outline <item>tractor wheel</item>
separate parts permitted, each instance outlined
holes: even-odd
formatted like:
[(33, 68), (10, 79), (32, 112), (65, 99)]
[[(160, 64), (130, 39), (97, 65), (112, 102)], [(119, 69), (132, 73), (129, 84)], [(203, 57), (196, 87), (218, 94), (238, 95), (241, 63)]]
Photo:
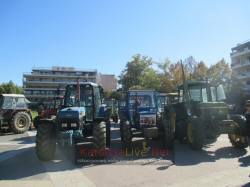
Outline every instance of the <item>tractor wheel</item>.
[(245, 127), (246, 121), (246, 120), (243, 116), (239, 115), (235, 115), (231, 117), (234, 120), (235, 124), (235, 133), (228, 134), (228, 137), (232, 145), (237, 148), (242, 149), (247, 148), (248, 146), (248, 137), (247, 137), (245, 132), (246, 130), (246, 125)]
[(46, 161), (52, 160), (54, 157), (56, 146), (56, 134), (52, 123), (47, 122), (47, 123), (42, 124), (42, 123), (38, 126), (37, 130), (36, 141), (36, 153), (39, 160)]
[(243, 136), (235, 134), (228, 134), (228, 137), (230, 141), (233, 146), (239, 149), (244, 149), (248, 147), (248, 138), (245, 136)]
[(193, 149), (198, 150), (202, 149), (202, 148), (205, 143), (205, 134), (203, 125), (197, 120), (199, 119), (194, 119), (190, 121), (189, 120), (187, 127), (187, 138), (188, 142)]
[(125, 148), (130, 148), (132, 144), (132, 132), (130, 126), (129, 121), (124, 121), (126, 122), (122, 122), (121, 125), (121, 135), (122, 143)]
[(164, 133), (163, 138), (164, 136), (164, 144), (167, 148), (172, 149), (174, 144), (174, 133), (173, 124), (171, 124), (171, 121), (167, 119), (165, 119), (165, 116), (162, 121), (163, 125), (162, 123), (164, 131)]
[(186, 134), (187, 130), (186, 123), (185, 121), (180, 121), (176, 122), (175, 137), (180, 143), (184, 143), (185, 142)]
[(14, 133), (18, 134), (23, 133), (29, 130), (29, 128), (31, 124), (31, 119), (28, 113), (24, 112), (19, 112), (15, 114), (13, 120), (11, 124), (11, 128)]
[(106, 147), (106, 123), (104, 122), (99, 122), (101, 123), (94, 124), (93, 131), (93, 140), (94, 148), (99, 149), (105, 149)]

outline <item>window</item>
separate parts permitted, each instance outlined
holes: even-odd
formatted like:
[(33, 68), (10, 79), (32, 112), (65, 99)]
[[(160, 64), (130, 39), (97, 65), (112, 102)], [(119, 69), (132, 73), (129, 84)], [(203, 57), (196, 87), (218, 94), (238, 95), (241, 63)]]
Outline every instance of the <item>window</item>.
[(130, 99), (129, 101), (130, 107), (134, 107), (135, 103), (137, 103), (138, 107), (154, 107), (154, 104), (151, 96), (149, 95), (132, 95), (131, 97), (130, 95)]
[(11, 109), (15, 106), (15, 102), (12, 97), (4, 97), (3, 108), (4, 109)]
[(65, 98), (65, 105), (70, 107), (71, 106), (77, 106), (79, 101), (81, 107), (88, 107), (93, 105), (93, 95), (92, 86), (90, 85), (82, 85), (80, 88), (80, 102), (77, 95), (77, 87), (76, 85), (72, 86), (74, 85), (67, 87), (67, 90)]
[(21, 108), (26, 108), (27, 106), (26, 105), (25, 98), (15, 98), (16, 108), (23, 109)]

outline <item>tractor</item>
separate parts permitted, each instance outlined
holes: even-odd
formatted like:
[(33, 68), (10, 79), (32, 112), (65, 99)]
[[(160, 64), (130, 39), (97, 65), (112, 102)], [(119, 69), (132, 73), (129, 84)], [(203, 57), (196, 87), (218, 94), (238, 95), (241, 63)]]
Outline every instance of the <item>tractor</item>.
[(94, 83), (87, 82), (83, 82), (79, 83), (79, 81), (75, 84), (71, 84), (67, 86), (64, 98), (64, 104), (58, 112), (55, 118), (41, 119), (39, 125), (37, 129), (36, 142), (36, 153), (39, 159), (43, 161), (47, 161), (53, 159), (56, 148), (56, 145), (72, 147), (74, 151), (74, 147), (76, 147), (80, 144), (85, 142), (88, 137), (92, 136), (92, 144), (95, 150), (99, 150), (106, 149), (110, 144), (110, 133), (109, 110), (102, 104), (101, 91), (101, 87)]
[(157, 101), (158, 113), (163, 113), (164, 111), (164, 109), (166, 106), (176, 102), (176, 101), (178, 98), (178, 94), (173, 92), (174, 93), (158, 93), (157, 96)]
[(24, 97), (26, 96), (19, 94), (1, 94), (0, 97), (0, 131), (5, 130), (10, 130), (17, 134), (23, 133), (30, 129), (31, 128), (32, 120), (31, 112), (28, 108), (29, 101)]
[(183, 85), (178, 87), (178, 92), (179, 98), (177, 103), (165, 107), (163, 118), (166, 124), (169, 128), (175, 134), (175, 138), (182, 142), (186, 141), (190, 144), (192, 148), (198, 150), (203, 148), (207, 144), (215, 141), (220, 134), (227, 134), (232, 145), (237, 148), (247, 148), (246, 123), (246, 118), (240, 115), (229, 115), (228, 105), (224, 102), (226, 98), (223, 87), (222, 85), (213, 85), (208, 82), (210, 81), (184, 81)]
[(110, 117), (111, 118), (113, 122), (118, 123), (119, 118), (118, 115), (118, 105), (116, 100), (114, 99), (105, 99), (104, 102), (108, 108), (109, 108), (111, 112)]
[[(120, 101), (119, 106), (120, 127), (121, 139), (122, 143), (125, 148), (130, 148), (132, 145), (132, 141), (133, 137), (141, 136), (147, 139), (152, 139), (159, 138), (165, 142), (169, 143), (165, 146), (171, 149), (173, 144), (168, 139), (171, 137), (167, 134), (163, 132), (165, 132), (163, 124), (160, 118), (157, 117), (157, 93), (153, 90), (129, 90), (128, 92), (124, 92)], [(164, 141), (164, 136), (168, 140)]]
[(52, 101), (46, 106), (45, 106), (42, 104), (41, 103), (38, 107), (37, 105), (38, 111), (38, 115), (34, 118), (33, 123), (34, 126), (37, 130), (37, 126), (40, 124), (40, 120), (45, 118), (46, 119), (55, 118), (59, 110), (62, 105), (63, 101), (63, 97), (59, 96), (55, 96)]

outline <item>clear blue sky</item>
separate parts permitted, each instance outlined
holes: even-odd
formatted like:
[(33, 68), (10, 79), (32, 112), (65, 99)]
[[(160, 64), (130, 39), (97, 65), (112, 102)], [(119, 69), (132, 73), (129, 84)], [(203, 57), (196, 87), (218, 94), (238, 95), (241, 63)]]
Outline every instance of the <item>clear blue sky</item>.
[(122, 1), (114, 0), (97, 1), (93, 0), (57, 0), (0, 0), (0, 62), (1, 66), (0, 83), (12, 80), (22, 86), (22, 72), (30, 72), (32, 67), (50, 67), (54, 65), (71, 66), (83, 69), (85, 68), (96, 69), (100, 72), (119, 75), (121, 71), (134, 54), (139, 53), (150, 56), (157, 61), (162, 61), (167, 57), (173, 61), (193, 55), (198, 60), (204, 60), (209, 66), (224, 57), (230, 63), (230, 49), (238, 43), (250, 39), (250, 0), (244, 0), (201, 0), (126, 0)]

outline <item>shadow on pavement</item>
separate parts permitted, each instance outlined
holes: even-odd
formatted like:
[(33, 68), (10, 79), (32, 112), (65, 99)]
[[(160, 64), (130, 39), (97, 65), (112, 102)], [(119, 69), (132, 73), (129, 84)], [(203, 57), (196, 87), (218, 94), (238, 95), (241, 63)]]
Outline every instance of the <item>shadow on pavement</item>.
[(238, 159), (240, 163), (240, 166), (245, 167), (246, 167), (250, 166), (250, 155), (247, 156), (243, 157), (242, 157)]
[(248, 183), (247, 183), (241, 186), (244, 187), (250, 187), (250, 182)]
[(20, 144), (30, 144), (34, 143), (35, 138), (35, 134), (34, 136), (27, 136), (13, 139), (10, 141), (16, 141)]
[(214, 151), (202, 150), (196, 151), (198, 150), (193, 150), (187, 145), (181, 144), (183, 145), (178, 144), (177, 149), (175, 149), (175, 165), (180, 166), (184, 166), (195, 165), (200, 163), (209, 162), (215, 162), (215, 161), (223, 158), (224, 159), (231, 159), (240, 157), (244, 156), (247, 152), (245, 149), (241, 150), (230, 146), (228, 147), (223, 147), (218, 149)]
[[(0, 154), (0, 157), (7, 154), (13, 154), (16, 156), (13, 156), (0, 162), (0, 180), (14, 180), (23, 179), (25, 180), (31, 178), (34, 180), (37, 179), (37, 180), (49, 178), (48, 172), (57, 172), (68, 171), (80, 168), (94, 167), (101, 164), (94, 164), (74, 165), (72, 161), (72, 151), (69, 149), (65, 149), (57, 148), (56, 154), (54, 160), (49, 162), (43, 162), (39, 161), (36, 155), (34, 146), (27, 148), (23, 148), (23, 149), (7, 151)], [(172, 159), (173, 161), (172, 151), (169, 157), (159, 158), (149, 162), (148, 159), (152, 159), (152, 155), (147, 155), (144, 157), (142, 159), (134, 156), (129, 157), (130, 160), (124, 165), (138, 165), (143, 166), (145, 165), (156, 164), (156, 166), (158, 161), (163, 161), (156, 170), (165, 170), (173, 164)], [(111, 143), (112, 149), (117, 149), (122, 150), (120, 139), (119, 130), (119, 126), (112, 127), (112, 141)], [(34, 143), (34, 137), (21, 137), (12, 140), (15, 141), (21, 141), (21, 145), (29, 145), (29, 143)], [(147, 145), (147, 148), (151, 149), (154, 147), (158, 148), (162, 148), (160, 141), (150, 140)], [(133, 143), (133, 147), (141, 150), (144, 139), (136, 139)], [(124, 160), (124, 157), (118, 155), (114, 161), (109, 163), (105, 163), (105, 165), (120, 164), (120, 160)], [(134, 162), (140, 160), (139, 164)]]

